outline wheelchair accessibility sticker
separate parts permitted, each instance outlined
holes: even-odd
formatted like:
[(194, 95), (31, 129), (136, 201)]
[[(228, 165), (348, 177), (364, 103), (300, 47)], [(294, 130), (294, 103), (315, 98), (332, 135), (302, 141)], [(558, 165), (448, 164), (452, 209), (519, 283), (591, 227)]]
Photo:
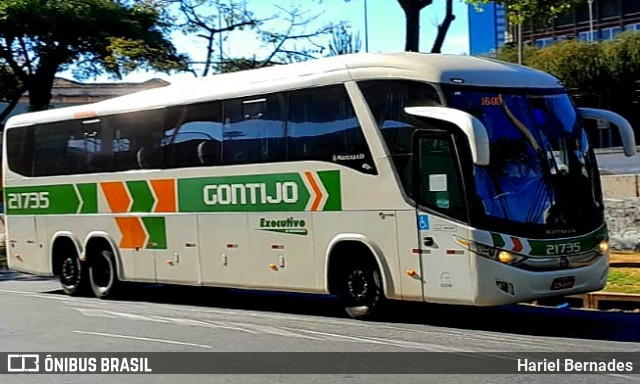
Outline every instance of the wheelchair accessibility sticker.
[(428, 230), (429, 228), (429, 216), (427, 215), (418, 215), (418, 224), (419, 230)]

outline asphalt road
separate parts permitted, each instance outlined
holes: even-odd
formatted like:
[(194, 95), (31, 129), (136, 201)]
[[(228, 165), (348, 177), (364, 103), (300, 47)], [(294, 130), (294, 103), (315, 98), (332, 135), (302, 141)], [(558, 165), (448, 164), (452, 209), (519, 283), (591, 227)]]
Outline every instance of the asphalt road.
[[(493, 351), (502, 356), (524, 352), (625, 352), (640, 351), (640, 314), (523, 307), (479, 308), (417, 304), (394, 304), (385, 318), (375, 322), (365, 322), (348, 319), (330, 298), (301, 295), (229, 291), (207, 288), (137, 287), (120, 300), (110, 301), (65, 296), (60, 290), (57, 281), (17, 274), (0, 274), (0, 352), (345, 352), (451, 352), (452, 359), (456, 353), (474, 352), (494, 358)], [(610, 374), (590, 375), (586, 374), (558, 375), (523, 374), (481, 375), (474, 374), (420, 375), (375, 374), (307, 375), (276, 374), (198, 375), (8, 375), (0, 376), (0, 383), (187, 383), (214, 382), (237, 383), (307, 383), (336, 382), (359, 383), (472, 383), (481, 382), (504, 383), (532, 383), (555, 382), (578, 383), (626, 383), (640, 380), (640, 375)]]

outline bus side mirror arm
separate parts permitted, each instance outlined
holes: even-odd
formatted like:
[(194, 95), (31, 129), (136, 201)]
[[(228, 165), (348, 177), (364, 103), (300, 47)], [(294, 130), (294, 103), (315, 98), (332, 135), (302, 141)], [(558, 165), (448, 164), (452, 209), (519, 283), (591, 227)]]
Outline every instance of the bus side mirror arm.
[(481, 121), (472, 115), (460, 110), (446, 107), (408, 107), (404, 109), (407, 114), (418, 117), (429, 118), (448, 122), (458, 126), (467, 137), (471, 149), (473, 162), (478, 165), (485, 166), (489, 164), (490, 143), (486, 128)]
[(636, 152), (636, 148), (634, 131), (630, 123), (622, 116), (614, 112), (602, 109), (584, 108), (578, 108), (579, 116), (586, 119), (604, 120), (614, 124), (614, 125), (618, 127), (619, 133), (622, 140), (625, 156), (630, 157), (635, 156)]

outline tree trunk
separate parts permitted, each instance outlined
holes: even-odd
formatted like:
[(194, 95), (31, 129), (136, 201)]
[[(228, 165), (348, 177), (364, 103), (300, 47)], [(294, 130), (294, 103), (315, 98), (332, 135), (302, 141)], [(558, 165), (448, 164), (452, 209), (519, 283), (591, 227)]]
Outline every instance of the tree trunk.
[(405, 51), (412, 52), (419, 52), (419, 47), (420, 17), (420, 13), (412, 10), (410, 11), (405, 10), (406, 22), (406, 38)]
[(419, 52), (420, 13), (422, 9), (431, 4), (434, 0), (397, 0), (405, 14), (406, 24), (406, 36), (405, 51), (415, 52)]
[(49, 109), (52, 96), (51, 92), (57, 69), (48, 69), (44, 66), (40, 66), (37, 72), (28, 79), (27, 88), (29, 95), (29, 107), (30, 111), (37, 111)]
[(433, 53), (440, 53), (446, 36), (449, 28), (455, 17), (453, 13), (453, 6), (452, 4), (453, 0), (447, 0), (445, 17), (442, 23), (438, 27), (438, 32), (431, 51)]

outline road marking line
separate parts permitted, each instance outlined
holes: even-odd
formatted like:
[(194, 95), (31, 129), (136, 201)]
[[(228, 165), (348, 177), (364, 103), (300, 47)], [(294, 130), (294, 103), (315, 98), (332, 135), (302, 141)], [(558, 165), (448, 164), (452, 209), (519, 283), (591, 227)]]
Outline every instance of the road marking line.
[(176, 341), (171, 340), (150, 338), (124, 335), (105, 333), (74, 330), (74, 333), (107, 337), (128, 339), (135, 340), (148, 341), (179, 345), (189, 346), (208, 349), (212, 348), (211, 346), (207, 345), (198, 344)]
[(61, 296), (63, 295), (58, 296), (50, 294), (42, 294), (35, 292), (22, 291), (10, 290), (0, 289), (0, 293), (5, 293), (29, 296), (37, 298), (48, 299), (52, 299), (62, 301), (70, 301), (77, 302), (78, 300), (74, 298), (67, 296)]
[[(373, 337), (362, 337), (342, 335), (333, 333), (324, 332), (299, 329), (294, 329), (300, 332), (308, 333), (335, 339), (344, 339), (359, 342), (378, 344), (398, 347), (416, 349), (431, 351), (450, 352), (452, 351), (461, 352), (462, 350), (455, 348), (432, 344), (393, 340)], [(286, 328), (290, 330), (294, 328)]]

